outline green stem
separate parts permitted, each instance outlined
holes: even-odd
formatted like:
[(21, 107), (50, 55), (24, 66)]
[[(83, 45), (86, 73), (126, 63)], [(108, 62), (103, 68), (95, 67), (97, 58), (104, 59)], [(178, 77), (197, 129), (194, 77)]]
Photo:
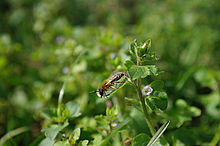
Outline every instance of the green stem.
[(64, 93), (65, 85), (66, 82), (65, 81), (60, 91), (58, 101), (57, 114), (58, 117), (62, 116), (61, 115), (61, 107)]
[(220, 125), (216, 133), (210, 143), (210, 146), (216, 146), (220, 140), (220, 136), (219, 132), (220, 130)]
[[(145, 102), (144, 98), (141, 91), (141, 78), (140, 78), (136, 80), (136, 87), (138, 94), (138, 96), (141, 102), (142, 107), (146, 120), (148, 126), (152, 135), (153, 136), (156, 132), (155, 128), (154, 127), (153, 123), (147, 108)], [(140, 61), (138, 59), (137, 61), (137, 65), (140, 65)]]
[(2, 137), (1, 137), (0, 141), (0, 145), (2, 145), (8, 140), (15, 136), (20, 134), (29, 130), (27, 127), (22, 127), (18, 128), (14, 130), (10, 131)]
[(141, 92), (140, 83), (140, 79), (137, 79), (137, 87), (136, 85), (137, 89), (138, 95), (141, 102), (142, 108), (145, 115), (146, 121), (152, 135), (153, 136), (156, 132), (156, 131), (153, 125), (152, 120), (146, 106), (144, 98)]

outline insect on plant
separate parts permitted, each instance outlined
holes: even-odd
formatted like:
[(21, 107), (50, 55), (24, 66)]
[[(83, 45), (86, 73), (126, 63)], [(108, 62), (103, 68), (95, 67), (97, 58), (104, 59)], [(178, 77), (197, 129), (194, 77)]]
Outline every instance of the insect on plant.
[(99, 88), (98, 90), (90, 92), (91, 93), (96, 93), (99, 97), (103, 98), (101, 97), (106, 97), (108, 96), (116, 90), (126, 82), (127, 81), (121, 80), (123, 77), (128, 78), (128, 74), (126, 72), (122, 72), (114, 71), (110, 76), (109, 78), (105, 80)]

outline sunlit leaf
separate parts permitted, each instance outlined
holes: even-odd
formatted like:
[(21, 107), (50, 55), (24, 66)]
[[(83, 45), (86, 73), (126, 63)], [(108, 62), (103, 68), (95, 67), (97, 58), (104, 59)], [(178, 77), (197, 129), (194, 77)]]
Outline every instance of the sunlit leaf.
[(67, 109), (69, 113), (69, 117), (72, 118), (73, 118), (77, 117), (81, 115), (80, 110), (80, 106), (78, 102), (74, 101), (68, 101), (70, 102), (66, 103), (66, 109)]
[(55, 124), (51, 125), (47, 128), (42, 129), (43, 132), (45, 132), (45, 136), (49, 138), (51, 141), (54, 140), (58, 133), (63, 129), (69, 125), (68, 121), (67, 123), (66, 121), (63, 125), (59, 125)]
[(55, 141), (50, 139), (49, 137), (45, 137), (47, 138), (43, 139), (39, 145), (40, 146), (53, 146), (55, 142)]
[(79, 146), (87, 146), (89, 142), (88, 140), (82, 140), (84, 141), (80, 141)]
[(70, 146), (70, 142), (69, 144), (68, 140), (64, 140), (66, 141), (59, 141), (54, 144), (54, 146)]
[(80, 128), (76, 128), (73, 132), (73, 139), (76, 141), (79, 139), (81, 131)]
[(127, 62), (127, 64), (128, 72), (132, 80), (134, 80), (138, 78), (144, 78), (150, 75), (156, 76), (157, 74), (158, 69), (157, 68), (155, 65), (141, 66), (133, 65), (132, 66), (130, 62)]

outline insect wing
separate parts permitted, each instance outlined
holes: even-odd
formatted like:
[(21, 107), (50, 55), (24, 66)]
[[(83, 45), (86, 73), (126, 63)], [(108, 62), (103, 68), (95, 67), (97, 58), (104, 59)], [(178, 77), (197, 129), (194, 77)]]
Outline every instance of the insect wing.
[(105, 92), (105, 96), (109, 96), (113, 94), (112, 93), (116, 91), (116, 89), (110, 89), (106, 91)]
[(122, 72), (115, 71), (113, 72), (112, 72), (108, 79), (109, 81), (114, 80), (115, 76), (121, 73)]
[(116, 92), (117, 92), (118, 89), (123, 87), (124, 86), (126, 81), (127, 81), (127, 79), (123, 77), (123, 78), (118, 81), (122, 81), (119, 83), (114, 83), (114, 85), (112, 87), (116, 89), (109, 89), (105, 91), (105, 95), (108, 96), (114, 94)]

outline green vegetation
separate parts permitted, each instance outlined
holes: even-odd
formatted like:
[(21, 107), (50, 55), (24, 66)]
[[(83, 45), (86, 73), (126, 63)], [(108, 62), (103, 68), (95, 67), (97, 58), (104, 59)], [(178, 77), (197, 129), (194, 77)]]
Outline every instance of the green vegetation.
[[(9, 146), (29, 145), (34, 146), (38, 145), (45, 146), (54, 145), (58, 146), (73, 145), (82, 146), (91, 145), (127, 145), (139, 146), (155, 142), (155, 145), (219, 145), (220, 141), (220, 31), (220, 4), (219, 0), (207, 1), (195, 0), (191, 1), (169, 0), (165, 1), (125, 0), (98, 1), (74, 0), (70, 1), (64, 0), (0, 0), (0, 145)], [(127, 81), (108, 97), (100, 98), (95, 94), (90, 94), (91, 91), (97, 90), (104, 80), (108, 78), (113, 71), (123, 71), (128, 73)]]

